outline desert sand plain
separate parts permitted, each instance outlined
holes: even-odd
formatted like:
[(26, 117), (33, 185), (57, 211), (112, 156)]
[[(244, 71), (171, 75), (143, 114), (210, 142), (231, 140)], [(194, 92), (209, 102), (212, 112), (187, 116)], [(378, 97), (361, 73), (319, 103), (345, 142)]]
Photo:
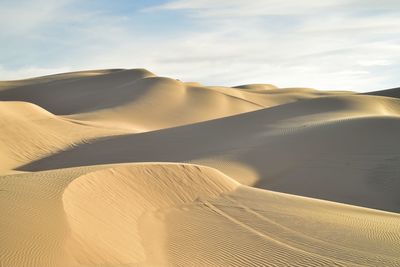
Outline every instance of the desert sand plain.
[(308, 88), (281, 88), (268, 84), (254, 84), (231, 87), (209, 86), (158, 76), (144, 69), (113, 69), (75, 72), (0, 83), (0, 267), (98, 267), (165, 266), (400, 266), (400, 88), (363, 94), (345, 91), (324, 91)]

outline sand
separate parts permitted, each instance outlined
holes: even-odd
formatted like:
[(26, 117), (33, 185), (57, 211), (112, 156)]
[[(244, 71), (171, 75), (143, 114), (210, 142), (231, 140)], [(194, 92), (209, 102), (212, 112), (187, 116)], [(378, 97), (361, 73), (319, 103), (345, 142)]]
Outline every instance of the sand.
[(215, 266), (400, 266), (400, 178), (400, 102), (397, 89), (366, 94), (340, 91), (321, 91), (310, 88), (281, 88), (268, 84), (254, 84), (231, 87), (209, 86), (158, 76), (144, 69), (88, 70), (23, 80), (0, 82), (0, 232), (0, 267), (34, 266), (41, 267)]

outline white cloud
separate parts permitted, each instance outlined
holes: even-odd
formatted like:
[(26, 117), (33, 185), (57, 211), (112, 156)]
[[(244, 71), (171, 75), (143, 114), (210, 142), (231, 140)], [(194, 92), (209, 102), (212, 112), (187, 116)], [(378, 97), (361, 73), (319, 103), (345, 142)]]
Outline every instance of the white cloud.
[[(397, 72), (400, 68), (400, 50), (399, 23), (400, 7), (397, 1), (382, 1), (378, 3), (371, 0), (283, 1), (272, 0), (258, 1), (233, 0), (229, 1), (215, 0), (187, 0), (171, 1), (162, 5), (145, 9), (145, 16), (155, 18), (167, 11), (172, 16), (183, 16), (182, 22), (192, 26), (180, 27), (169, 22), (171, 34), (147, 29), (146, 21), (139, 25), (132, 23), (132, 17), (93, 10), (69, 10), (73, 0), (63, 0), (62, 4), (51, 4), (51, 0), (35, 0), (21, 10), (9, 9), (9, 13), (27, 14), (30, 8), (34, 14), (28, 15), (21, 25), (15, 27), (10, 23), (4, 26), (10, 34), (15, 33), (15, 40), (26, 40), (26, 34), (30, 36), (27, 44), (22, 42), (9, 50), (12, 56), (3, 55), (4, 61), (23, 62), (16, 67), (4, 64), (0, 72), (0, 79), (6, 79), (53, 73), (60, 70), (74, 70), (100, 68), (143, 67), (161, 75), (211, 84), (231, 85), (249, 83), (273, 83), (283, 87), (302, 86), (330, 89), (349, 89), (363, 91), (398, 86)], [(38, 11), (36, 5), (50, 3), (46, 11)], [(33, 45), (39, 39), (43, 43), (49, 43), (49, 47), (44, 48)], [(31, 60), (25, 64), (24, 53)], [(47, 31), (49, 24), (56, 29)]]
[[(202, 57), (199, 51), (189, 52), (190, 56), (174, 60), (175, 64), (191, 62), (202, 58), (210, 64), (198, 65), (198, 73), (218, 73), (223, 73), (218, 78), (231, 84), (237, 82), (239, 76), (240, 82), (269, 82), (284, 86), (301, 85), (334, 89), (366, 90), (397, 85), (397, 77), (393, 77), (392, 71), (388, 71), (388, 66), (399, 67), (393, 62), (400, 62), (400, 28), (396, 26), (400, 24), (400, 3), (396, 1), (340, 1), (277, 1), (273, 0), (255, 1), (236, 0), (232, 1), (186, 0), (178, 0), (156, 7), (160, 9), (185, 11), (188, 17), (207, 26), (207, 33), (216, 37), (205, 42), (200, 42), (204, 48)], [(219, 56), (209, 57), (217, 51), (222, 51)], [(187, 37), (196, 39), (198, 33)], [(230, 31), (228, 43), (226, 35)], [(226, 56), (229, 51), (234, 54)], [(201, 78), (207, 81), (207, 76)], [(215, 78), (211, 82), (218, 82)]]

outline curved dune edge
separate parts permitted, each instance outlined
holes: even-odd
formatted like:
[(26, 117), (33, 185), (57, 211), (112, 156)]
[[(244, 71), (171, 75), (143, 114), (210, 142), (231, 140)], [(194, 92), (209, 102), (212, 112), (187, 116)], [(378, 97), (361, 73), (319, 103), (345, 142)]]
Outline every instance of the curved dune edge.
[(0, 197), (2, 215), (0, 222), (4, 230), (0, 236), (0, 262), (5, 266), (78, 267), (175, 266), (219, 266), (223, 265), (246, 266), (398, 266), (400, 262), (400, 215), (391, 213), (263, 190), (243, 186), (217, 170), (199, 165), (163, 163), (125, 164), (93, 166), (3, 176), (0, 182), (2, 190)]
[(82, 264), (103, 264), (138, 263), (147, 261), (145, 250), (142, 244), (143, 234), (138, 228), (140, 218), (147, 212), (155, 212), (162, 209), (174, 208), (200, 200), (205, 200), (215, 198), (221, 194), (236, 189), (239, 184), (216, 170), (208, 167), (184, 164), (134, 164), (126, 166), (119, 166), (88, 173), (77, 178), (68, 185), (63, 194), (62, 199), (65, 212), (71, 231), (72, 237), (67, 246), (78, 262)]
[[(113, 267), (147, 265), (146, 246), (144, 242), (154, 242), (145, 236), (156, 230), (152, 228), (150, 232), (139, 229), (140, 218), (146, 213), (157, 211), (161, 209), (178, 208), (183, 205), (216, 198), (221, 194), (234, 190), (239, 186), (237, 182), (212, 168), (189, 164), (151, 163), (129, 164), (92, 166), (41, 172), (15, 174), (0, 177), (0, 210), (2, 214), (0, 221), (1, 228), (0, 241), (0, 262), (2, 266), (63, 267), (109, 266)], [(162, 234), (153, 241), (160, 244), (164, 242)]]

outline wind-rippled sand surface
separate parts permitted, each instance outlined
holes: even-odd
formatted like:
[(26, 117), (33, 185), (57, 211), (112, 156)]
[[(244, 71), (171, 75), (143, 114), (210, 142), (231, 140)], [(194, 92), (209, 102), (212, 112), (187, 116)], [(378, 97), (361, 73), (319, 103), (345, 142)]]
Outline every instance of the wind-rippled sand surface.
[(244, 85), (235, 87), (206, 86), (158, 76), (144, 69), (115, 69), (68, 73), (25, 80), (0, 82), (0, 267), (77, 267), (180, 266), (400, 266), (400, 127), (400, 111), (399, 88), (364, 94), (339, 91), (320, 91), (308, 88), (280, 88), (267, 84)]

